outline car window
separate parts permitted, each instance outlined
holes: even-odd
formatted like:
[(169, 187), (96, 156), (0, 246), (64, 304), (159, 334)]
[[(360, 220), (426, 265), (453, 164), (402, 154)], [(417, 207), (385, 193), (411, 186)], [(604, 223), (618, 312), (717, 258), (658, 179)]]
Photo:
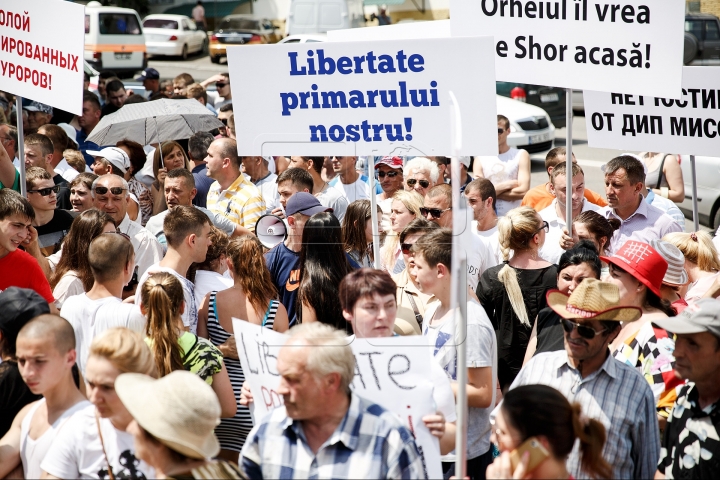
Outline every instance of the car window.
[(185, 20), (188, 26), (189, 30), (194, 31), (198, 30), (197, 29), (197, 27), (194, 21), (190, 19), (186, 20)]
[(685, 20), (685, 31), (693, 34), (697, 39), (702, 40), (702, 22), (695, 20)]
[(188, 24), (187, 20), (183, 19), (182, 22), (182, 26), (185, 31), (190, 30), (189, 24)]
[(154, 19), (146, 19), (143, 23), (143, 28), (153, 28), (166, 29), (177, 30), (179, 27), (178, 22), (174, 20), (168, 19), (152, 18)]
[(90, 32), (90, 17), (89, 15), (85, 15), (85, 34), (91, 33)]
[(228, 19), (224, 19), (220, 24), (219, 29), (228, 29), (251, 30), (260, 30), (260, 21), (244, 18), (230, 18)]
[(136, 16), (132, 14), (116, 13), (99, 14), (100, 34), (123, 35), (139, 35), (142, 33)]
[(321, 40), (311, 39), (307, 39), (306, 43), (322, 43), (322, 41)]
[(718, 28), (717, 22), (713, 21), (705, 21), (705, 40), (720, 40), (720, 32)]
[(297, 39), (292, 39), (285, 42), (282, 43), (299, 43), (300, 41), (300, 39), (295, 38)]

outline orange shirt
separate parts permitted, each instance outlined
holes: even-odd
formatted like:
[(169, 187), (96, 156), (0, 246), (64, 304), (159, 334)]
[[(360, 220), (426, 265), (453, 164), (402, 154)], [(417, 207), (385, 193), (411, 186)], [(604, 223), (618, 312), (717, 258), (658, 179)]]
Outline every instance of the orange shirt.
[[(521, 206), (528, 206), (533, 208), (538, 212), (551, 204), (555, 197), (547, 190), (547, 184), (543, 184), (530, 189), (525, 195), (521, 203)], [(607, 202), (603, 197), (588, 189), (585, 189), (584, 197), (590, 202), (596, 205), (603, 207), (607, 206)]]

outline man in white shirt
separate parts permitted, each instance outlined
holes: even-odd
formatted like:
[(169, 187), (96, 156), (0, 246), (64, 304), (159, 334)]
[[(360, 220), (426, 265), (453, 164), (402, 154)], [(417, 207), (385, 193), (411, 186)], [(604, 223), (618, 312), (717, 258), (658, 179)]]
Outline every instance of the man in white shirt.
[(467, 185), (464, 192), (468, 204), (473, 211), (472, 232), (484, 240), (495, 256), (497, 265), (503, 262), (503, 257), (500, 246), (497, 227), (498, 219), (495, 208), (496, 200), (496, 192), (494, 186), (490, 180), (483, 178), (477, 178)]
[(279, 200), (276, 180), (278, 176), (268, 170), (269, 161), (260, 156), (254, 156), (252, 157), (241, 157), (242, 164), (245, 174), (250, 177), (250, 181), (258, 188), (265, 202), (267, 214), (279, 206)]
[(78, 366), (84, 375), (91, 342), (98, 335), (106, 330), (116, 327), (124, 327), (143, 334), (146, 322), (137, 305), (122, 303), (123, 287), (129, 283), (132, 278), (134, 270), (134, 251), (130, 239), (124, 234), (110, 232), (99, 235), (91, 242), (88, 252), (88, 259), (94, 279), (93, 287), (86, 293), (68, 298), (63, 305), (62, 315), (72, 326), (75, 333)]
[[(428, 191), (424, 201), (424, 205), (421, 209), (421, 214), (429, 221), (436, 223), (442, 228), (452, 228), (453, 220), (453, 213), (451, 208), (452, 202), (452, 186), (443, 183), (432, 188)], [(496, 265), (495, 257), (492, 251), (483, 240), (476, 235), (471, 235), (473, 242), (467, 249), (467, 274), (468, 286), (475, 292), (480, 277), (485, 270)]]
[(112, 174), (108, 174), (97, 178), (93, 183), (91, 193), (93, 197), (94, 207), (109, 214), (115, 222), (120, 232), (129, 236), (134, 247), (136, 272), (138, 278), (143, 275), (148, 268), (162, 259), (163, 255), (163, 248), (152, 233), (137, 223), (131, 221), (127, 213), (128, 205), (131, 200), (127, 182), (121, 177)]
[[(343, 191), (331, 186), (329, 182), (324, 181), (321, 175), (324, 163), (324, 157), (314, 157), (292, 156), (289, 161), (289, 169), (298, 168), (306, 171), (312, 180), (312, 187), (309, 191), (319, 200), (322, 205), (333, 209), (333, 213), (340, 222), (342, 222), (348, 205), (348, 201), (344, 196)], [(278, 178), (278, 184), (282, 181)]]
[[(549, 206), (539, 212), (542, 219), (548, 223), (549, 227), (544, 243), (539, 252), (540, 257), (551, 263), (558, 264), (561, 256), (565, 251), (560, 244), (564, 229), (567, 229), (566, 214), (567, 189), (566, 180), (566, 164), (559, 164), (551, 171), (549, 188), (555, 198)], [(576, 217), (581, 213), (589, 210), (597, 212), (602, 209), (596, 205), (591, 203), (584, 198), (585, 184), (584, 173), (580, 165), (572, 163), (572, 191), (571, 195), (572, 211), (572, 218)]]
[(135, 302), (140, 305), (141, 299), (141, 289), (145, 281), (154, 273), (163, 272), (171, 273), (179, 280), (183, 288), (185, 307), (181, 316), (186, 329), (192, 333), (196, 333), (198, 307), (195, 300), (194, 289), (194, 284), (186, 278), (189, 267), (194, 263), (200, 263), (204, 261), (211, 242), (209, 235), (211, 228), (211, 222), (207, 215), (192, 206), (176, 206), (166, 215), (163, 226), (167, 242), (168, 250), (164, 258), (155, 265), (151, 266), (139, 280), (135, 297)]
[[(343, 156), (331, 156), (333, 170), (337, 176), (329, 181), (329, 185), (338, 189), (350, 204), (355, 200), (370, 199), (370, 189), (368, 177), (357, 172), (355, 168), (357, 157)], [(376, 184), (376, 193), (378, 194), (382, 192), (378, 184)]]

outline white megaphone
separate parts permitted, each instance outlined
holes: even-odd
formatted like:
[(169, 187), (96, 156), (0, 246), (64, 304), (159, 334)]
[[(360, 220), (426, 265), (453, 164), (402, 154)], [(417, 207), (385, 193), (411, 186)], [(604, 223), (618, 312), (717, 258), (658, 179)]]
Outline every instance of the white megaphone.
[(284, 241), (287, 237), (287, 229), (283, 219), (275, 215), (267, 214), (260, 218), (256, 224), (255, 233), (262, 245), (269, 249)]

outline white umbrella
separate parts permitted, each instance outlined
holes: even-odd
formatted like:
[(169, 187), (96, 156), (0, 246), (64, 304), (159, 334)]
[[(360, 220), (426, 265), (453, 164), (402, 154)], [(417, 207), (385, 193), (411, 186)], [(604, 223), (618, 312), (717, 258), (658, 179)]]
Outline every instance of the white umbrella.
[(87, 138), (87, 142), (92, 142), (98, 145), (114, 145), (120, 140), (129, 139), (145, 145), (166, 141), (190, 138), (195, 132), (206, 132), (224, 126), (207, 108), (194, 99), (162, 99), (153, 101), (126, 105), (116, 112), (103, 117)]

